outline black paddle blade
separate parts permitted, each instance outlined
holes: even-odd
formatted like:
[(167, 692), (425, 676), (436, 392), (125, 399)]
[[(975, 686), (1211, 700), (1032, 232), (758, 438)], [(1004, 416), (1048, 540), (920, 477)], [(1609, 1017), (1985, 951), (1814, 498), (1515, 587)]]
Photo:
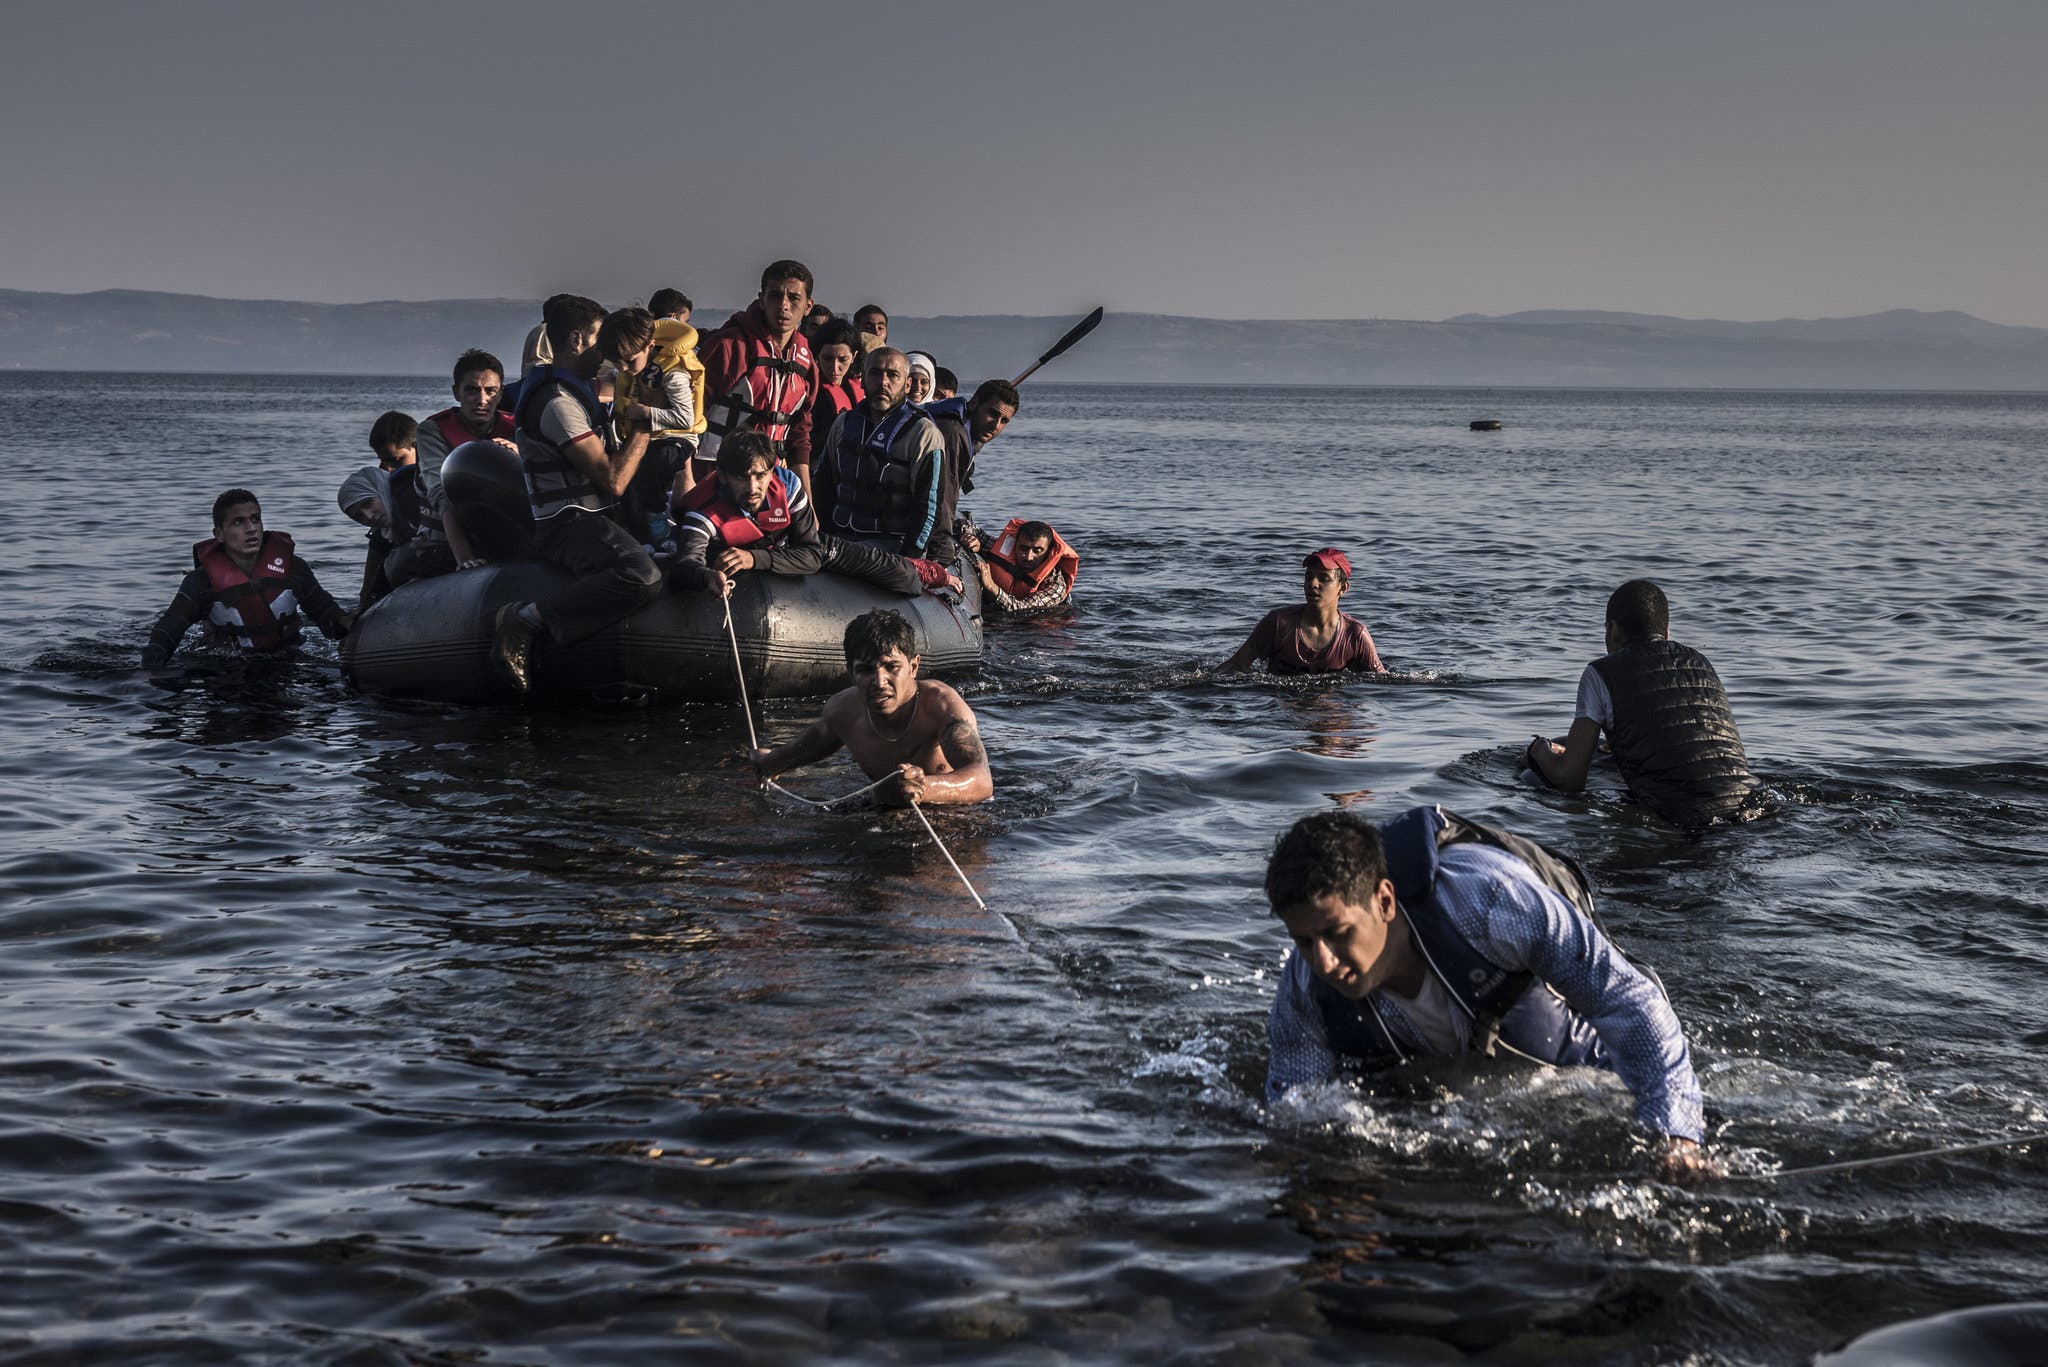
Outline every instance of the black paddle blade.
[(1104, 307), (1098, 306), (1038, 359), (1038, 365), (1042, 365), (1061, 355), (1098, 326), (1104, 318)]

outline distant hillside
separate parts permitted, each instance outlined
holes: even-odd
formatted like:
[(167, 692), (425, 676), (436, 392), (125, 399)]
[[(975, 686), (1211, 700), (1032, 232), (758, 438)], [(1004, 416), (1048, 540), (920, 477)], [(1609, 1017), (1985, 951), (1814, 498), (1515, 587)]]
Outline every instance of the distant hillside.
[[(2006, 327), (1960, 313), (1896, 310), (1855, 318), (1744, 323), (1621, 313), (1542, 311), (1495, 317), (1467, 315), (1442, 322), (1386, 320), (1227, 320), (1112, 312), (1098, 331), (1046, 374), (1067, 381), (1204, 383), (1984, 389), (2048, 390), (2048, 329)], [(536, 300), (390, 301), (351, 305), (241, 300), (121, 290), (72, 295), (0, 290), (0, 368), (436, 375), (466, 346), (484, 346), (515, 366), (524, 334), (539, 318)], [(1015, 374), (1070, 325), (1073, 318), (978, 315), (894, 319), (891, 340), (930, 350), (965, 379)], [(707, 307), (696, 321), (715, 326), (729, 310)]]

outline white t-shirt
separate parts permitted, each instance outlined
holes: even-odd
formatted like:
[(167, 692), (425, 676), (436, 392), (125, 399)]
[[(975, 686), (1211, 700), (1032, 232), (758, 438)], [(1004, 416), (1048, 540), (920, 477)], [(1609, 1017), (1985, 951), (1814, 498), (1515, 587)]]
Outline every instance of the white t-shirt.
[(1388, 999), (1402, 1011), (1417, 1031), (1437, 1053), (1455, 1056), (1462, 1051), (1464, 1044), (1457, 1031), (1453, 1016), (1455, 1008), (1444, 985), (1434, 972), (1425, 971), (1423, 985), (1418, 995), (1411, 999), (1382, 988)]
[(1614, 717), (1611, 695), (1605, 681), (1594, 666), (1589, 664), (1585, 669), (1579, 682), (1575, 716), (1595, 720), (1604, 731), (1612, 732)]

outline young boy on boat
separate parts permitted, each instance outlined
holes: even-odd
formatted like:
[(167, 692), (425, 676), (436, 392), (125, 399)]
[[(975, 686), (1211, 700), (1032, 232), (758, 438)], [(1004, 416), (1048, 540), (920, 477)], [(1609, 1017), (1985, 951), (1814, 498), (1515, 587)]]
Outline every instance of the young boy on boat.
[(819, 720), (788, 745), (745, 752), (744, 759), (764, 780), (824, 759), (845, 747), (870, 779), (894, 778), (876, 794), (884, 805), (977, 803), (992, 796), (992, 780), (974, 714), (957, 692), (945, 683), (919, 679), (915, 635), (908, 621), (896, 612), (877, 608), (855, 619), (845, 630), (844, 649), (851, 685), (827, 701)]

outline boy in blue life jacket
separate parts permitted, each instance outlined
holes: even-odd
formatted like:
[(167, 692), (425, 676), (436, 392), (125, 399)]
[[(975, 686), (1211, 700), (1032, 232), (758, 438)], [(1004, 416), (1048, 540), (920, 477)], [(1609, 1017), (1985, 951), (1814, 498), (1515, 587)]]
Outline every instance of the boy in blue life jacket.
[(1701, 1096), (1683, 1029), (1661, 987), (1627, 961), (1597, 924), (1590, 892), (1577, 866), (1533, 841), (1428, 807), (1416, 807), (1378, 827), (1344, 811), (1303, 817), (1277, 842), (1266, 871), (1266, 896), (1296, 945), (1286, 961), (1269, 1020), (1268, 1104), (1300, 1085), (1330, 1081), (1346, 1070), (1380, 1071), (1421, 1058), (1508, 1051), (1547, 1065), (1601, 1067), (1615, 1072), (1636, 1096), (1636, 1121), (1663, 1141), (1656, 1160), (1661, 1177), (1698, 1181), (1719, 1175), (1698, 1147), (1703, 1131)]

